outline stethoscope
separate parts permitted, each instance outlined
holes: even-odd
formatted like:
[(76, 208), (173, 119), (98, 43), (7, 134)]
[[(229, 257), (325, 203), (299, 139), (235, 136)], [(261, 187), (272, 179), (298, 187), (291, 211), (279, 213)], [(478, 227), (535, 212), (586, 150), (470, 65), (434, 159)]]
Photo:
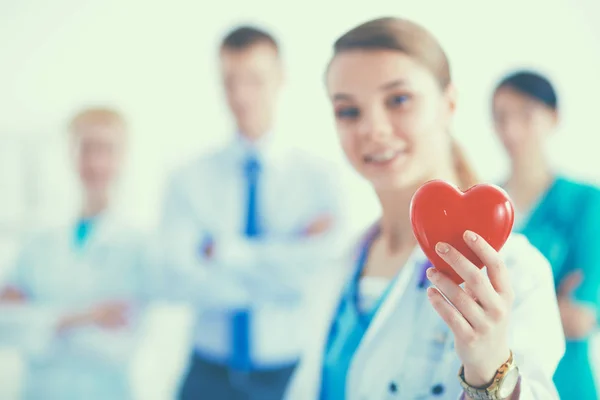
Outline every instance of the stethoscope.
[[(355, 272), (349, 284), (348, 292), (348, 299), (355, 315), (360, 323), (366, 328), (369, 324), (373, 316), (373, 311), (369, 313), (361, 313), (359, 310), (359, 295), (358, 284), (361, 275), (366, 263), (371, 245), (380, 231), (377, 229), (369, 234), (362, 244), (360, 252), (356, 262)], [(440, 362), (442, 366), (441, 368), (436, 368), (431, 382), (438, 382), (429, 388), (428, 392), (423, 393), (417, 398), (425, 398), (430, 395), (441, 396), (445, 393), (445, 387), (441, 378), (446, 377), (450, 364), (450, 358), (454, 356), (453, 348), (454, 344), (448, 327), (438, 345), (442, 345)], [(421, 291), (425, 290), (432, 284), (427, 277), (426, 272), (432, 265), (431, 261), (427, 260), (419, 264), (418, 269), (419, 276), (417, 282), (417, 288)], [(377, 310), (390, 289), (394, 284), (398, 276), (398, 274), (380, 297), (377, 304), (372, 309)], [(398, 395), (398, 388), (396, 384), (390, 384), (389, 391), (394, 395)], [(422, 313), (416, 325), (422, 326), (422, 319), (426, 313)], [(425, 296), (420, 296), (422, 301), (416, 305), (420, 308), (425, 300)]]
[[(358, 288), (360, 278), (366, 264), (371, 246), (373, 242), (379, 234), (379, 229), (374, 229), (365, 239), (362, 243), (359, 255), (356, 261), (355, 271), (347, 289), (347, 295), (354, 313), (359, 317), (361, 323), (368, 325), (372, 316), (370, 313), (363, 313), (359, 312), (360, 306), (359, 292)], [(425, 290), (431, 285), (426, 275), (426, 270), (432, 266), (431, 261), (427, 260), (419, 265), (419, 278), (417, 286), (420, 290)], [(387, 293), (394, 285), (400, 274), (397, 274), (380, 297), (379, 301), (373, 308), (375, 311), (379, 306), (381, 301), (386, 297)]]

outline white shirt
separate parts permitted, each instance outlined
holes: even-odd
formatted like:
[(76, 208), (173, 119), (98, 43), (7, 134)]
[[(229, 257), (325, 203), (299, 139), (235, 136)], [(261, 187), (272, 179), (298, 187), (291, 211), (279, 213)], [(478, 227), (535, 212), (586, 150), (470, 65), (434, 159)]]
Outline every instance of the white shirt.
[[(179, 298), (192, 301), (197, 311), (196, 351), (218, 362), (228, 359), (231, 352), (231, 309), (251, 308), (251, 351), (253, 364), (261, 368), (292, 363), (298, 359), (306, 329), (304, 315), (303, 300), (310, 285), (324, 271), (324, 267), (343, 245), (342, 207), (334, 171), (316, 160), (269, 137), (257, 146), (261, 169), (258, 197), (264, 235), (254, 241), (243, 236), (247, 199), (244, 165), (251, 147), (245, 140), (238, 138), (221, 150), (204, 156), (178, 171), (171, 179), (165, 204), (163, 226), (170, 270), (168, 286), (177, 289)], [(302, 231), (319, 216), (330, 216), (335, 224), (327, 233), (307, 238)], [(199, 248), (206, 237), (213, 237), (214, 253), (210, 259), (203, 257)]]
[[(430, 304), (425, 289), (419, 287), (422, 274), (421, 268), (426, 258), (421, 249), (417, 247), (394, 283), (368, 328), (352, 360), (347, 377), (347, 400), (389, 399), (456, 400), (462, 393), (457, 376), (461, 363), (453, 348), (452, 333)], [(520, 400), (551, 400), (559, 398), (552, 379), (558, 363), (564, 353), (565, 343), (555, 295), (552, 273), (548, 262), (522, 235), (512, 235), (500, 253), (508, 269), (515, 296), (509, 330), (509, 343), (521, 373)], [(312, 326), (314, 334), (288, 389), (286, 400), (316, 400), (320, 389), (323, 357), (329, 330), (340, 300), (342, 279), (336, 278), (322, 284), (314, 289)], [(432, 388), (441, 384), (445, 390), (442, 395), (433, 395)]]

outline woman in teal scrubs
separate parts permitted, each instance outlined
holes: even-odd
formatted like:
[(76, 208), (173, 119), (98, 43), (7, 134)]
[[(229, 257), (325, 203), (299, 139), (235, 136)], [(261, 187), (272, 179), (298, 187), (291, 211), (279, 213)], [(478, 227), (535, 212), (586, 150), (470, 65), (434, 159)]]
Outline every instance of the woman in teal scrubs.
[(552, 134), (558, 123), (558, 103), (555, 91), (547, 79), (534, 72), (522, 71), (506, 77), (496, 88), (493, 98), (493, 113), (495, 128), (510, 157), (511, 173), (504, 186), (512, 198), (517, 212), (516, 227), (551, 263), (557, 288), (558, 300), (564, 332), (567, 339), (567, 350), (553, 378), (563, 400), (597, 399), (595, 381), (590, 363), (589, 340), (596, 328), (600, 281), (600, 189), (562, 176), (552, 169), (544, 149), (544, 142)]

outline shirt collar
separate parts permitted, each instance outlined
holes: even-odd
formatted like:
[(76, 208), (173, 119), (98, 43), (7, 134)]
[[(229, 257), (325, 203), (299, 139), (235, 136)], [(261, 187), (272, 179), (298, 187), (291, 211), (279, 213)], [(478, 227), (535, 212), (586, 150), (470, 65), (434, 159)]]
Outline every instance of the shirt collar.
[(275, 162), (283, 157), (285, 148), (281, 140), (279, 140), (273, 132), (269, 132), (259, 139), (255, 141), (251, 141), (238, 132), (234, 137), (230, 144), (229, 149), (236, 162), (242, 162), (246, 160), (251, 156), (255, 156), (261, 164), (268, 164)]

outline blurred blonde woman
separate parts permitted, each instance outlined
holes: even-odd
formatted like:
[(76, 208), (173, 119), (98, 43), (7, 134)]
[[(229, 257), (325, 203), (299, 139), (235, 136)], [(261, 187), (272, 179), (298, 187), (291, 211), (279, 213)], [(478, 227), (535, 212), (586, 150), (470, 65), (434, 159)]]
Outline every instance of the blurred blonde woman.
[(3, 306), (20, 304), (23, 310), (36, 310), (36, 321), (22, 327), (23, 332), (12, 336), (29, 337), (35, 333), (45, 345), (32, 352), (22, 343), (28, 357), (28, 374), (25, 384), (24, 399), (98, 400), (131, 398), (127, 378), (128, 360), (136, 341), (136, 316), (147, 294), (146, 277), (143, 270), (141, 236), (127, 226), (113, 208), (113, 197), (126, 154), (127, 124), (118, 111), (108, 108), (88, 108), (75, 115), (69, 126), (69, 143), (72, 149), (73, 168), (78, 178), (82, 201), (73, 218), (60, 227), (41, 229), (27, 240), (1, 294)]

